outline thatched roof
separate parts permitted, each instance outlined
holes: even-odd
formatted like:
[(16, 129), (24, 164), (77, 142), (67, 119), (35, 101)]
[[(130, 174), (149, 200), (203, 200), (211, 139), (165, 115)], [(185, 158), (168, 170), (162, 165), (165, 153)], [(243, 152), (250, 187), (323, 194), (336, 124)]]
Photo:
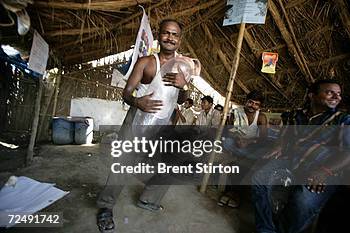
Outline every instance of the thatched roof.
[[(159, 1), (147, 0), (74, 0), (68, 1), (56, 0), (47, 1), (41, 0), (28, 7), (33, 26), (45, 38), (58, 61), (65, 66), (78, 64), (129, 49), (134, 42), (138, 28), (142, 12), (138, 5), (142, 3), (150, 17), (152, 27), (156, 30), (161, 18), (175, 18), (185, 25), (185, 32), (181, 51), (191, 56), (199, 58), (203, 66), (202, 76), (215, 88), (221, 93), (225, 93), (233, 58), (238, 32), (238, 26), (222, 26), (227, 1), (221, 0), (163, 0)], [(349, 7), (346, 0), (269, 0), (269, 8), (265, 25), (247, 25), (241, 55), (241, 60), (234, 90), (234, 96), (238, 101), (246, 93), (253, 89), (260, 89), (264, 91), (268, 99), (267, 105), (275, 108), (296, 105), (304, 98), (306, 85), (318, 79), (329, 78), (336, 78), (345, 84), (350, 72), (350, 45), (349, 41), (350, 31), (350, 20)], [(279, 52), (279, 58), (276, 75), (267, 75), (260, 72), (261, 66), (261, 55), (263, 51)], [(350, 85), (346, 83), (346, 91), (350, 91)]]

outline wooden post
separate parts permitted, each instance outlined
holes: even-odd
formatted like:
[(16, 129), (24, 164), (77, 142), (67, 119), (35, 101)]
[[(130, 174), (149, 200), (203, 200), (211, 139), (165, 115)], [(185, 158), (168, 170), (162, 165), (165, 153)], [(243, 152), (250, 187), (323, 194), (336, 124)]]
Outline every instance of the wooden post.
[[(227, 91), (224, 108), (223, 113), (223, 118), (219, 127), (216, 134), (215, 140), (221, 140), (221, 137), (225, 123), (227, 118), (227, 114), (229, 110), (229, 105), (232, 94), (233, 88), (233, 86), (239, 65), (240, 53), (242, 45), (245, 28), (245, 23), (241, 23), (239, 32), (235, 54), (233, 61), (233, 64), (231, 69), (229, 82), (227, 87)], [(208, 183), (210, 175), (210, 173), (209, 173), (204, 174), (204, 175), (200, 189), (200, 192), (203, 193), (206, 191), (206, 187)], [(215, 159), (215, 152), (213, 151), (210, 155), (208, 163), (212, 165)]]
[(54, 117), (56, 114), (57, 101), (58, 97), (60, 82), (62, 74), (63, 73), (60, 73), (57, 78), (57, 82), (55, 86), (55, 93), (53, 107), (52, 117)]
[(27, 166), (31, 164), (33, 157), (33, 151), (35, 143), (38, 126), (40, 111), (40, 104), (41, 100), (42, 92), (43, 87), (42, 78), (39, 78), (39, 82), (38, 85), (39, 85), (35, 103), (34, 116), (32, 124), (31, 134), (30, 141), (27, 152), (26, 160), (26, 164)]
[[(232, 68), (231, 66), (230, 66), (228, 57), (225, 54), (219, 47), (216, 47), (216, 51), (219, 58), (223, 64), (225, 68), (230, 74), (231, 76)], [(216, 44), (214, 38), (207, 25), (206, 24), (202, 24), (202, 27), (209, 40), (215, 48)], [(251, 91), (245, 86), (245, 85), (238, 77), (236, 81), (236, 82), (241, 89), (247, 94)], [(235, 62), (233, 59), (233, 63)]]

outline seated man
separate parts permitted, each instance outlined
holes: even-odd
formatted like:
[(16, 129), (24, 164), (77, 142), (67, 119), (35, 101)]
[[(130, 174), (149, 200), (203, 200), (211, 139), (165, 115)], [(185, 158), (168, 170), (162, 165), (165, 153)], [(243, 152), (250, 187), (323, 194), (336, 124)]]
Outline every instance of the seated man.
[(240, 106), (232, 111), (230, 122), (233, 126), (225, 136), (225, 139), (223, 143), (225, 149), (229, 151), (236, 156), (244, 156), (255, 159), (260, 155), (256, 151), (259, 147), (265, 143), (267, 138), (267, 119), (265, 114), (260, 112), (260, 108), (263, 103), (264, 99), (263, 94), (255, 89), (248, 94), (246, 98), (246, 102), (244, 106)]
[[(302, 125), (302, 127), (295, 126), (285, 129), (282, 142), (273, 149), (270, 155), (276, 157), (283, 156), (284, 158), (271, 160), (253, 175), (252, 197), (255, 210), (257, 232), (262, 233), (285, 232), (296, 233), (301, 232), (308, 227), (332, 194), (334, 193), (337, 187), (331, 185), (325, 186), (325, 184), (335, 184), (336, 174), (349, 164), (350, 158), (349, 154), (350, 148), (350, 127), (340, 127), (341, 125), (346, 126), (350, 124), (350, 116), (336, 109), (341, 99), (341, 86), (333, 80), (322, 80), (315, 83), (310, 87), (308, 95), (310, 101), (309, 108), (297, 111), (293, 118), (296, 125)], [(279, 193), (285, 193), (288, 198), (285, 206), (275, 216), (273, 204), (276, 191), (276, 187), (280, 187)]]
[[(256, 159), (264, 154), (264, 149), (266, 149), (267, 131), (267, 119), (264, 113), (260, 113), (260, 108), (264, 101), (262, 93), (256, 90), (252, 90), (246, 97), (246, 102), (244, 106), (240, 106), (234, 110), (230, 117), (228, 127), (233, 126), (224, 135), (223, 148), (234, 156), (229, 156), (228, 160), (232, 159), (236, 159), (236, 157), (251, 159)], [(239, 206), (239, 195), (235, 192), (230, 192), (228, 189), (233, 187), (226, 187), (226, 192), (219, 199), (218, 205), (222, 206), (227, 205), (230, 207), (235, 208)], [(243, 161), (239, 161), (241, 166)], [(252, 162), (248, 159), (249, 164)]]

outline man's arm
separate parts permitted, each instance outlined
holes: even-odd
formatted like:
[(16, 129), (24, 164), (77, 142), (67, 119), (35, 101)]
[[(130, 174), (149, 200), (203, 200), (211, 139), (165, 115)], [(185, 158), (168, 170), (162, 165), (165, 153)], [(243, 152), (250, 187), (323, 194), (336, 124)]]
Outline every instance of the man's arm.
[(123, 91), (123, 98), (126, 103), (132, 106), (136, 107), (145, 112), (147, 112), (154, 113), (158, 111), (162, 105), (162, 101), (160, 100), (152, 100), (151, 98), (153, 94), (152, 92), (151, 94), (138, 98), (134, 97), (133, 94), (137, 86), (141, 81), (143, 77), (145, 70), (147, 66), (150, 62), (150, 58), (148, 57), (143, 57), (138, 60), (135, 65), (132, 73), (128, 80), (126, 85)]
[(182, 89), (180, 89), (177, 102), (179, 104), (183, 104), (189, 97), (189, 91), (186, 91)]
[(176, 108), (177, 114), (179, 118), (179, 119), (182, 123), (186, 123), (186, 119), (183, 115), (181, 111), (180, 112), (179, 108)]
[(221, 123), (221, 116), (220, 112), (215, 109), (213, 111), (212, 123), (212, 127), (218, 127)]
[(140, 58), (136, 63), (132, 72), (123, 91), (123, 98), (125, 102), (131, 106), (135, 106), (136, 108), (136, 103), (135, 99), (136, 99), (133, 95), (133, 93), (135, 90), (137, 86), (141, 81), (143, 77), (143, 72), (148, 62), (148, 59), (146, 58)]
[(340, 172), (349, 168), (350, 164), (350, 115), (345, 119), (343, 127), (340, 130), (341, 135), (339, 135), (339, 139), (343, 141), (342, 142), (339, 149), (339, 153), (335, 156), (331, 156), (331, 158), (324, 162), (324, 165), (315, 170), (311, 174), (308, 179), (308, 189), (312, 192), (320, 193), (324, 191), (325, 186), (327, 177), (335, 175)]
[(267, 128), (267, 118), (265, 114), (263, 113), (259, 113), (258, 120), (257, 125), (258, 123), (259, 129), (259, 135), (258, 142), (264, 142), (267, 138), (268, 133)]

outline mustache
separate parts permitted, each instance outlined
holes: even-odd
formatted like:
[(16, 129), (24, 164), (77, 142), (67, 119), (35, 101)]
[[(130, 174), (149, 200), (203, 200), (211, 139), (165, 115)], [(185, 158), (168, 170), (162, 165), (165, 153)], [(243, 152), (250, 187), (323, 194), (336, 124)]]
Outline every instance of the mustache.
[(163, 43), (168, 43), (174, 45), (175, 45), (175, 42), (173, 41), (163, 41)]

